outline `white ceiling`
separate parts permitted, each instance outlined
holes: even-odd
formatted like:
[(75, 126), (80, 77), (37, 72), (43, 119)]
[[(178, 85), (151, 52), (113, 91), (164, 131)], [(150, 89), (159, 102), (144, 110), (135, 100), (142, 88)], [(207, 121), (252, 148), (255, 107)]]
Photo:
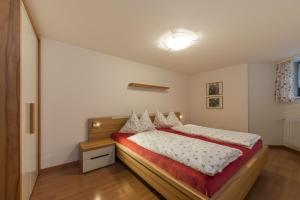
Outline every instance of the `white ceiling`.
[[(152, 65), (188, 73), (194, 73), (242, 63), (248, 63), (271, 62), (300, 53), (300, 0), (295, 0), (25, 0), (26, 5), (28, 6), (39, 34), (44, 37), (61, 41), (96, 50), (117, 56)], [(195, 45), (185, 50), (177, 52), (168, 52), (158, 47), (159, 38), (165, 33), (176, 28), (184, 28), (199, 33), (203, 36), (202, 40)]]

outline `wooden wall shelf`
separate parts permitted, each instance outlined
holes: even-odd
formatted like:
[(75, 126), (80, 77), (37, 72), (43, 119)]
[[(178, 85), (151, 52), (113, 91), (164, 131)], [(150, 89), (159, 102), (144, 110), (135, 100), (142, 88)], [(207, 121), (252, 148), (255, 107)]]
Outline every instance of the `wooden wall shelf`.
[(135, 83), (130, 83), (129, 82), (128, 87), (137, 88), (151, 89), (162, 90), (167, 90), (171, 88), (169, 87), (163, 86), (151, 85), (147, 84)]

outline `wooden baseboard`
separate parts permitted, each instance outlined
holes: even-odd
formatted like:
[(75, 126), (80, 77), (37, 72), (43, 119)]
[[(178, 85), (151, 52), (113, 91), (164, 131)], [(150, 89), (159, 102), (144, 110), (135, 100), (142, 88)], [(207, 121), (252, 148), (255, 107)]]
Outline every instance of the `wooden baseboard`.
[(284, 146), (280, 144), (281, 145), (268, 144), (269, 147), (275, 147), (273, 148), (280, 147), (278, 148), (283, 147), (284, 147)]
[(300, 151), (287, 146), (281, 145), (267, 145), (271, 148), (280, 148), (285, 149), (292, 152), (300, 155)]
[(63, 169), (64, 169), (76, 166), (80, 167), (79, 166), (79, 161), (73, 161), (75, 162), (71, 162), (60, 165), (47, 168), (43, 169), (42, 168), (39, 172), (39, 175), (51, 173), (62, 170)]

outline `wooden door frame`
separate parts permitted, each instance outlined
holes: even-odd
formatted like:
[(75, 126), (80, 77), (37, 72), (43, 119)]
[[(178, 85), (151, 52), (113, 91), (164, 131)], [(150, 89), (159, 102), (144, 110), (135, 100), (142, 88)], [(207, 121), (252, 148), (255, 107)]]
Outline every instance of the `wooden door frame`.
[(0, 199), (11, 200), (15, 200), (20, 199), (20, 0), (1, 0), (0, 7), (0, 84), (0, 162)]

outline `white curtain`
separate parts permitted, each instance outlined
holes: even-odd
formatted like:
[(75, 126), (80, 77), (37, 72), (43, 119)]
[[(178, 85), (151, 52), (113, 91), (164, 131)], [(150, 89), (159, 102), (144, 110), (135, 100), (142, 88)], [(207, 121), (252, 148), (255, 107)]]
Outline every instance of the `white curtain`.
[(289, 61), (283, 62), (279, 64), (277, 64), (276, 69), (276, 73), (275, 94), (275, 98), (276, 102), (283, 103), (291, 103), (295, 101), (296, 87), (296, 68), (293, 61), (291, 60)]

